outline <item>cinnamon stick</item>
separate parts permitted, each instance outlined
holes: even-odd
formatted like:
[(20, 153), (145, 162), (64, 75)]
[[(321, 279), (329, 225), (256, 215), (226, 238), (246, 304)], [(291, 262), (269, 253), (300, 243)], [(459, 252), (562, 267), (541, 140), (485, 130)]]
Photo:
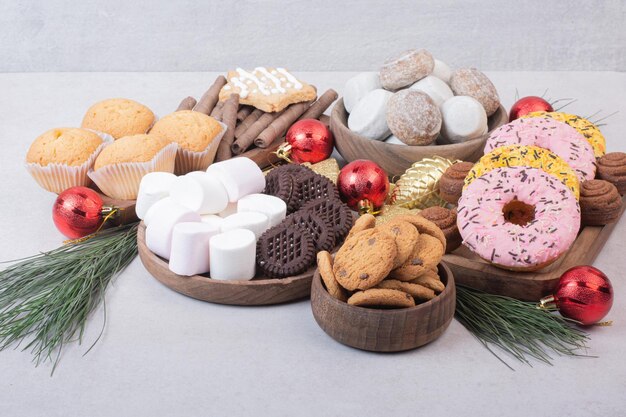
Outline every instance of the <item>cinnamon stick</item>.
[(308, 110), (312, 102), (304, 102), (291, 105), (277, 118), (266, 128), (258, 134), (254, 142), (255, 145), (260, 148), (265, 148), (278, 138), (285, 134), (288, 128), (301, 116)]
[(238, 112), (237, 115), (237, 121), (241, 122), (242, 121), (246, 119), (253, 111), (255, 107), (249, 106), (242, 106)]
[(194, 98), (190, 96), (185, 98), (180, 102), (180, 103), (176, 111), (187, 110), (192, 110), (194, 106), (195, 106), (197, 102), (195, 98)]
[(261, 110), (257, 109), (254, 109), (251, 114), (247, 117), (239, 124), (235, 130), (235, 138), (239, 138), (243, 134), (265, 113)]
[(328, 115), (322, 114), (318, 119), (319, 121), (323, 123), (328, 127), (330, 126), (330, 118)]
[(288, 109), (281, 112), (271, 113), (265, 113), (246, 130), (241, 136), (236, 139), (231, 148), (233, 154), (238, 155), (247, 150), (255, 141), (258, 136), (262, 132), (279, 117), (285, 112), (289, 110)]
[(318, 119), (330, 106), (338, 97), (338, 93), (333, 89), (329, 89), (321, 96), (318, 99), (298, 120), (307, 119)]
[(216, 157), (216, 161), (221, 161), (229, 159), (232, 157), (231, 147), (234, 140), (234, 132), (237, 120), (237, 115), (239, 104), (239, 94), (231, 94), (229, 98), (222, 107), (223, 110), (222, 115), (222, 122), (227, 125), (227, 129), (219, 145)]
[(222, 118), (222, 114), (224, 106), (224, 102), (220, 101), (218, 101), (213, 109), (210, 114), (210, 116), (211, 116), (220, 121), (221, 121)]
[(212, 111), (218, 101), (220, 91), (227, 82), (226, 78), (220, 74), (194, 107), (193, 110), (209, 115)]

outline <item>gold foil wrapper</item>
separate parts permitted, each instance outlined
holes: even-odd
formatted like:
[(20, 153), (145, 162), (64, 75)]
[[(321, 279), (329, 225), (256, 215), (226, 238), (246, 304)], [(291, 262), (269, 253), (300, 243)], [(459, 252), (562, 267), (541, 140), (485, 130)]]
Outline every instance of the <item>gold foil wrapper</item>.
[(444, 206), (447, 204), (439, 195), (439, 180), (447, 169), (457, 161), (453, 161), (437, 156), (430, 158), (425, 158), (414, 163), (398, 180), (390, 195), (389, 204), (408, 209), (423, 209), (434, 206)]
[(417, 209), (410, 209), (406, 208), (396, 205), (391, 205), (387, 204), (382, 207), (380, 214), (376, 215), (376, 224), (378, 225), (383, 224), (388, 221), (399, 215), (416, 214), (421, 211)]
[(310, 168), (315, 172), (330, 179), (336, 186), (337, 180), (340, 170), (337, 162), (335, 158), (330, 158), (317, 163), (313, 164), (306, 162), (301, 164)]

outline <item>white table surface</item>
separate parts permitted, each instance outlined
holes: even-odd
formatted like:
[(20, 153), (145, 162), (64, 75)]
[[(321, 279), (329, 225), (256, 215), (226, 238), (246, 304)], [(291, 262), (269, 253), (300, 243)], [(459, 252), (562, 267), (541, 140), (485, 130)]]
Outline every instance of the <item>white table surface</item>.
[[(307, 300), (271, 307), (231, 307), (197, 301), (171, 291), (149, 275), (137, 258), (107, 291), (107, 323), (102, 339), (87, 356), (82, 355), (102, 328), (101, 310), (90, 318), (83, 346), (67, 344), (59, 367), (51, 379), (49, 364), (34, 368), (30, 353), (10, 349), (0, 353), (0, 416), (242, 416), (321, 415), (378, 416), (384, 414), (446, 416), (470, 415), (495, 416), (617, 416), (626, 414), (626, 361), (622, 351), (626, 336), (626, 240), (626, 219), (622, 219), (594, 264), (609, 276), (615, 288), (615, 302), (609, 316), (614, 326), (591, 328), (590, 353), (598, 359), (555, 357), (553, 368), (537, 361), (532, 368), (508, 359), (517, 371), (510, 371), (485, 349), (455, 320), (437, 341), (414, 351), (396, 354), (373, 354), (343, 346), (326, 335), (315, 322)], [(79, 125), (85, 109), (96, 100), (117, 96), (137, 99), (162, 116), (175, 109), (180, 99), (188, 95), (199, 96), (215, 78), (213, 73), (17, 73), (0, 75), (0, 203), (1, 259), (14, 259), (59, 246), (63, 238), (52, 224), (50, 212), (55, 196), (39, 188), (22, 166), (28, 146), (40, 133), (52, 127)], [(507, 109), (514, 102), (516, 90), (522, 95), (540, 95), (548, 88), (547, 97), (579, 99), (566, 109), (585, 116), (601, 110), (604, 115), (618, 111), (603, 129), (610, 151), (626, 151), (626, 74), (607, 72), (489, 72)], [(351, 73), (301, 73), (302, 78), (316, 84), (321, 91), (330, 86), (339, 91)]]

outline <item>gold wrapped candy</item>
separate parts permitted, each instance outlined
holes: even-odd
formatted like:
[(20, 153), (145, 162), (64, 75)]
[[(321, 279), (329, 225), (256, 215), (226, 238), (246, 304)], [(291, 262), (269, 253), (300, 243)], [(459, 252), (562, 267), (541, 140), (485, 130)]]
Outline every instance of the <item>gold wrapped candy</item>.
[(425, 158), (416, 162), (408, 169), (405, 172), (396, 183), (394, 188), (390, 196), (389, 203), (407, 209), (423, 209), (434, 206), (445, 206), (446, 202), (439, 196), (439, 181), (446, 169), (458, 161), (452, 161), (442, 157), (434, 156), (431, 158)]
[(336, 185), (338, 176), (340, 171), (337, 161), (333, 158), (329, 158), (320, 162), (313, 164), (307, 162), (300, 164), (310, 168), (315, 172), (329, 179)]

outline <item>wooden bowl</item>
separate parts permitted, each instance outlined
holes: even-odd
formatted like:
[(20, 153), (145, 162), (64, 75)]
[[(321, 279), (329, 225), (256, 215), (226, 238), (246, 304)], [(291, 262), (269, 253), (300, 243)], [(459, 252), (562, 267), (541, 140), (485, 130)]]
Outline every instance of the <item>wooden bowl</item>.
[[(457, 159), (471, 162), (475, 162), (482, 156), (488, 134), (479, 138), (456, 144), (417, 146), (410, 146), (386, 143), (382, 141), (372, 140), (352, 132), (347, 126), (348, 114), (345, 109), (342, 98), (335, 103), (332, 111), (330, 121), (330, 128), (334, 135), (336, 148), (345, 160), (349, 162), (359, 159), (370, 159), (379, 164), (387, 173), (391, 177), (403, 174), (413, 163), (427, 157), (438, 156), (453, 160)], [(501, 106), (488, 120), (488, 128), (489, 132), (508, 122), (508, 115), (505, 109)]]
[(167, 261), (157, 256), (147, 248), (145, 241), (145, 224), (141, 222), (138, 229), (137, 238), (139, 256), (146, 269), (162, 284), (175, 291), (193, 298), (214, 303), (247, 306), (278, 304), (303, 298), (309, 296), (311, 288), (311, 283), (315, 267), (299, 275), (282, 279), (270, 279), (259, 277), (252, 280), (239, 280), (235, 281), (215, 280), (203, 275), (185, 276), (178, 275), (169, 270)]
[(314, 316), (319, 326), (332, 338), (343, 344), (363, 350), (379, 352), (394, 352), (414, 349), (432, 341), (441, 335), (449, 325), (454, 315), (456, 303), (456, 292), (453, 274), (443, 262), (438, 265), (440, 277), (447, 287), (436, 298), (411, 308), (385, 310), (352, 306), (329, 295), (323, 284), (317, 270), (314, 275), (311, 292), (311, 305)]

